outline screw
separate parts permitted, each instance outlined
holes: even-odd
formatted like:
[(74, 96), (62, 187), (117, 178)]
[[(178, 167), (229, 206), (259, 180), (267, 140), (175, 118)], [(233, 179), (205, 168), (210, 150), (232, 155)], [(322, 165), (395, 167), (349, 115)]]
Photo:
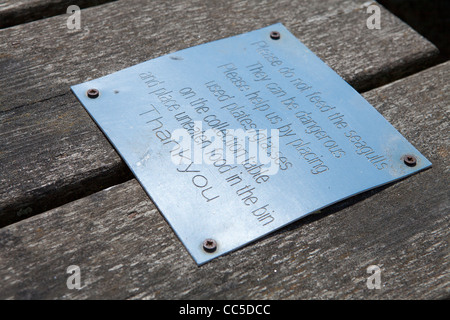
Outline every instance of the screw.
[(407, 166), (412, 167), (416, 166), (417, 162), (416, 157), (412, 155), (408, 154), (403, 156), (403, 160), (404, 162)]
[(217, 248), (217, 244), (215, 240), (213, 239), (207, 239), (203, 241), (203, 248), (205, 252), (211, 253), (215, 252)]
[(272, 31), (270, 34), (271, 39), (276, 40), (280, 39), (281, 35), (278, 31)]
[(88, 90), (87, 91), (87, 96), (92, 99), (94, 99), (98, 97), (100, 93), (99, 90), (92, 88)]

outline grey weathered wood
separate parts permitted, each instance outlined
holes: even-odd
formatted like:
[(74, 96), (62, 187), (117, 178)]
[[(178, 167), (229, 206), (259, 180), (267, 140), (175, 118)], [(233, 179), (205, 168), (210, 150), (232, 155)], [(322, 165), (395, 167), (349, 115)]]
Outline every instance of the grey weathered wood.
[[(391, 185), (354, 197), (301, 220), (248, 246), (198, 267), (136, 181), (132, 180), (4, 228), (0, 230), (0, 298), (84, 299), (89, 298), (170, 299), (174, 298), (205, 299), (278, 299), (318, 298), (357, 299), (363, 298), (384, 299), (425, 299), (448, 298), (450, 292), (449, 209), (449, 134), (448, 103), (450, 99), (450, 62), (363, 94), (375, 107), (433, 163), (432, 168)], [(81, 270), (82, 289), (68, 290), (66, 268), (71, 265), (78, 265)], [(368, 290), (366, 268), (371, 265), (378, 265), (381, 269), (381, 289)]]
[[(82, 10), (82, 28), (79, 32), (66, 29), (67, 14), (17, 26), (0, 31), (0, 135), (0, 164), (2, 171), (0, 190), (0, 224), (8, 223), (42, 211), (104, 187), (107, 183), (123, 181), (127, 177), (125, 165), (106, 141), (101, 141), (100, 133), (69, 91), (70, 85), (92, 79), (176, 50), (251, 30), (281, 21), (302, 41), (359, 90), (371, 87), (421, 68), (432, 62), (437, 53), (436, 48), (392, 15), (382, 10), (382, 30), (369, 30), (366, 26), (366, 2), (345, 0), (337, 1), (248, 1), (238, 0), (223, 2), (189, 1), (185, 2), (151, 1), (116, 2)], [(85, 185), (90, 185), (90, 191), (86, 192)], [(94, 142), (88, 141), (92, 135)]]
[(0, 3), (0, 28), (4, 28), (40, 19), (66, 13), (69, 5), (76, 5), (82, 8), (84, 8), (115, 0), (2, 0)]
[(153, 1), (137, 0), (132, 2), (120, 1), (82, 10), (82, 30), (68, 30), (66, 24), (67, 14), (9, 28), (0, 32), (1, 69), (0, 86), (3, 90), (0, 100), (1, 110), (25, 105), (67, 92), (69, 85), (95, 78), (173, 51), (248, 31), (281, 21), (303, 42), (356, 88), (363, 90), (423, 68), (425, 63), (431, 63), (438, 51), (434, 46), (386, 10), (382, 10), (382, 30), (369, 30), (366, 26), (368, 2), (361, 0), (292, 1), (288, 0), (272, 1), (247, 1), (242, 0), (205, 2), (201, 0), (179, 1)]
[(115, 184), (123, 182), (132, 177), (131, 173), (94, 123), (80, 105), (75, 96), (69, 93), (33, 105), (26, 109), (15, 109), (0, 113), (1, 132), (0, 137), (0, 193), (1, 197), (0, 212), (0, 226), (2, 226), (63, 204), (72, 200), (92, 193)]

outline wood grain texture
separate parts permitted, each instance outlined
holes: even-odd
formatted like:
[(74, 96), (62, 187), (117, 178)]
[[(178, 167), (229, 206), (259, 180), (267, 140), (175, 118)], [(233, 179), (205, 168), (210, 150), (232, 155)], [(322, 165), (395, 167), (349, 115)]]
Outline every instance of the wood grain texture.
[(0, 28), (5, 28), (24, 23), (57, 15), (64, 14), (67, 12), (67, 8), (71, 5), (76, 5), (81, 8), (85, 8), (105, 3), (113, 0), (2, 0), (0, 3)]
[(80, 83), (177, 50), (259, 28), (280, 21), (344, 78), (360, 91), (419, 69), (432, 62), (437, 53), (436, 48), (388, 12), (382, 10), (382, 30), (368, 30), (366, 24), (368, 3), (363, 1), (261, 1), (158, 1), (116, 2), (82, 10), (82, 30), (74, 31), (66, 29), (66, 14), (6, 29), (0, 31), (0, 135), (0, 164), (2, 171), (0, 193), (0, 226), (57, 206), (129, 177), (126, 166), (106, 141), (101, 140), (101, 134), (69, 91), (70, 85)]
[(0, 88), (4, 89), (0, 101), (1, 110), (26, 105), (67, 92), (70, 85), (99, 77), (167, 53), (260, 28), (280, 21), (296, 36), (357, 89), (364, 90), (421, 69), (428, 63), (432, 63), (438, 52), (434, 46), (386, 10), (382, 10), (382, 30), (369, 30), (366, 26), (368, 2), (361, 0), (331, 0), (311, 2), (306, 0), (254, 1), (241, 0), (225, 1), (212, 1), (192, 0), (188, 1), (162, 0), (151, 1), (138, 0), (114, 2), (82, 10), (82, 30), (68, 30), (66, 24), (67, 14), (6, 29), (0, 32)]
[(38, 103), (27, 109), (15, 109), (0, 113), (1, 132), (0, 137), (0, 193), (1, 197), (0, 212), (0, 226), (3, 226), (100, 190), (132, 178), (132, 174), (76, 99), (73, 94), (66, 94)]
[[(399, 182), (354, 197), (309, 216), (241, 249), (216, 259), (200, 267), (196, 265), (135, 179), (4, 228), (0, 230), (0, 299), (79, 299), (96, 298), (137, 299), (337, 299), (429, 299), (448, 298), (450, 292), (449, 209), (448, 188), (450, 163), (449, 158), (449, 126), (448, 103), (450, 99), (450, 61), (417, 74), (363, 94), (383, 115), (433, 163), (433, 167)], [(82, 289), (68, 290), (66, 268), (71, 265), (78, 265), (81, 269)], [(378, 265), (381, 269), (382, 288), (371, 290), (366, 287), (367, 269), (371, 265)]]

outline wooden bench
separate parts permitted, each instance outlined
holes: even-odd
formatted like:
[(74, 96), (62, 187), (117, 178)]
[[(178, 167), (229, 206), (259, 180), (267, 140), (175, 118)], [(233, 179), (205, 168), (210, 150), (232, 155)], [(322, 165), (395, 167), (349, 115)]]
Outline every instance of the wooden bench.
[[(438, 52), (433, 45), (383, 8), (381, 30), (371, 30), (366, 27), (368, 2), (355, 0), (325, 1), (238, 1), (215, 2), (195, 1), (117, 1), (81, 10), (81, 30), (68, 30), (64, 14), (0, 30), (0, 198), (0, 299), (73, 299), (96, 298), (123, 299), (314, 299), (319, 298), (358, 299), (420, 298), (425, 299), (448, 298), (450, 289), (448, 240), (449, 234), (448, 172), (449, 168), (449, 62), (435, 65)], [(243, 248), (198, 267), (115, 151), (70, 91), (71, 86), (174, 51), (259, 28), (279, 21), (354, 87), (423, 154), (434, 164), (432, 168), (401, 181), (346, 200), (299, 221)], [(82, 289), (68, 290), (66, 267), (77, 264), (81, 268)], [(370, 264), (381, 267), (382, 288), (371, 290), (366, 285)]]

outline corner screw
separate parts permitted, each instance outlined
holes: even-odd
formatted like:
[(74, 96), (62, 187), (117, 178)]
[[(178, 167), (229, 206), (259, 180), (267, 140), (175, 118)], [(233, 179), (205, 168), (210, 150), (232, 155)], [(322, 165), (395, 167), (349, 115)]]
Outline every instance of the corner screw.
[(211, 253), (215, 252), (217, 248), (217, 244), (215, 240), (213, 239), (207, 239), (203, 241), (203, 250), (209, 253)]
[(87, 96), (92, 99), (94, 99), (98, 97), (100, 93), (99, 90), (92, 88), (88, 90), (87, 91)]
[(412, 155), (408, 154), (403, 156), (403, 160), (404, 162), (407, 166), (412, 167), (416, 166), (417, 162), (416, 157)]
[(276, 40), (280, 39), (281, 35), (278, 31), (272, 31), (270, 34), (271, 39)]

